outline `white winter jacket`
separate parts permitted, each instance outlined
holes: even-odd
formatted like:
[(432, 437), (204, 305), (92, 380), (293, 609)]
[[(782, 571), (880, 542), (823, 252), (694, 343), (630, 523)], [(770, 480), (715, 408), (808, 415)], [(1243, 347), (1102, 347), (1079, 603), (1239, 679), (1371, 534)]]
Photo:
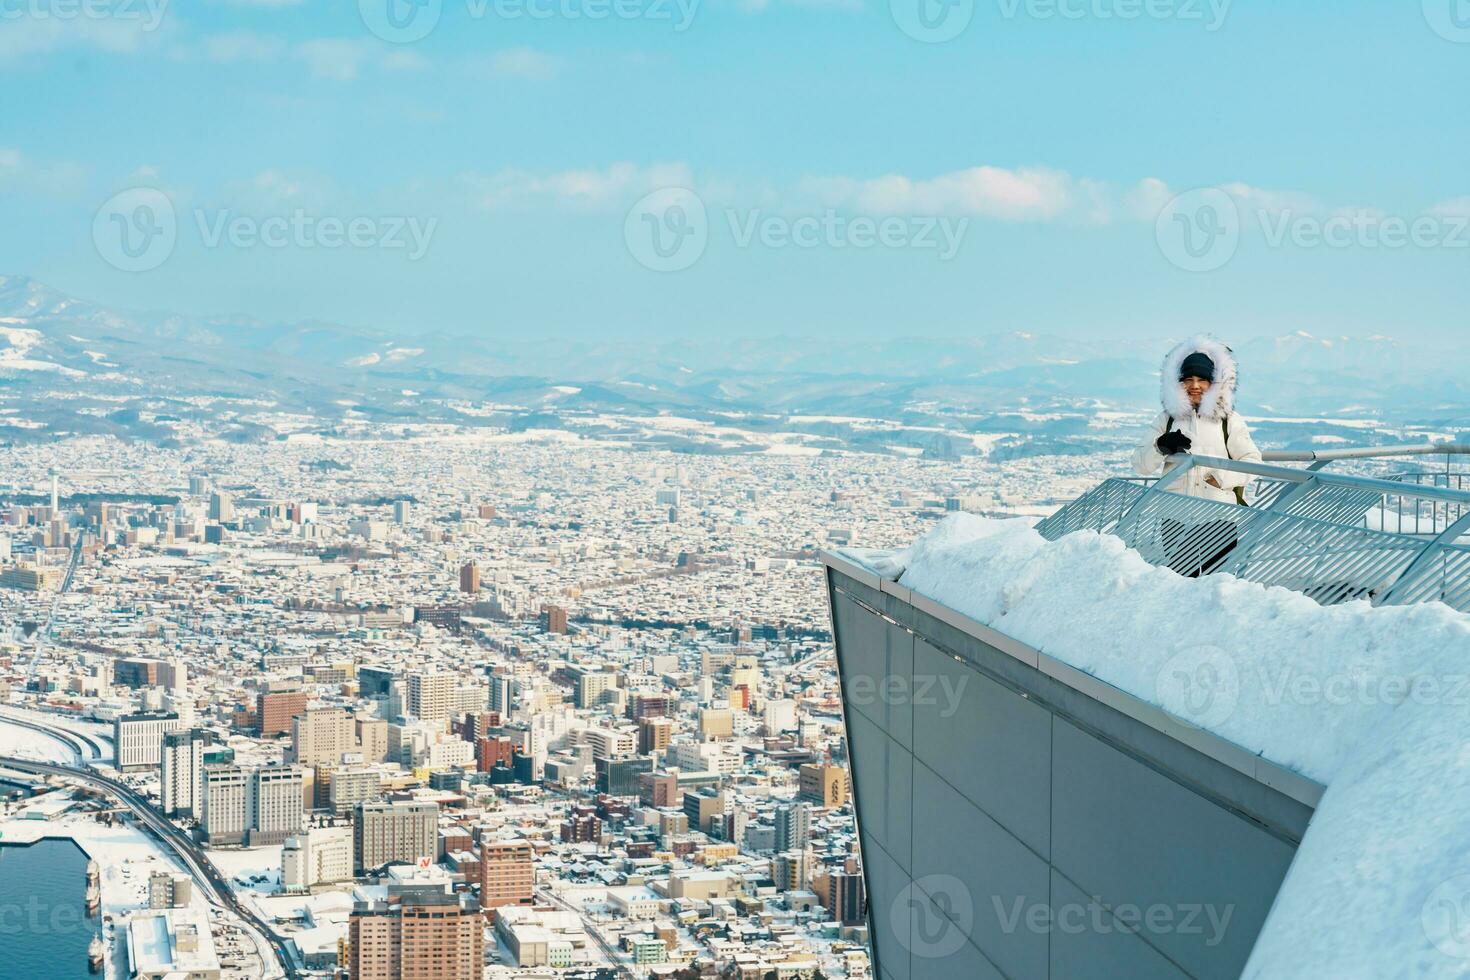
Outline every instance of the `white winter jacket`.
[[(1173, 429), (1189, 437), (1192, 444), (1189, 452), (1194, 455), (1260, 462), (1262, 457), (1244, 420), (1232, 410), (1237, 378), (1236, 362), (1229, 349), (1217, 341), (1207, 338), (1197, 338), (1175, 348), (1165, 360), (1161, 376), (1161, 400), (1165, 409), (1155, 419), (1148, 435), (1135, 451), (1132, 460), (1135, 471), (1141, 476), (1157, 476), (1167, 471), (1166, 457), (1158, 451), (1155, 442), (1165, 431), (1172, 416)], [(1247, 486), (1254, 478), (1246, 474), (1209, 467), (1193, 467), (1182, 480), (1168, 486), (1173, 492), (1231, 503), (1236, 502), (1234, 488)], [(1196, 352), (1207, 354), (1215, 364), (1215, 380), (1197, 411), (1191, 406), (1177, 377), (1184, 359)], [(1220, 488), (1209, 485), (1206, 480), (1213, 475)]]

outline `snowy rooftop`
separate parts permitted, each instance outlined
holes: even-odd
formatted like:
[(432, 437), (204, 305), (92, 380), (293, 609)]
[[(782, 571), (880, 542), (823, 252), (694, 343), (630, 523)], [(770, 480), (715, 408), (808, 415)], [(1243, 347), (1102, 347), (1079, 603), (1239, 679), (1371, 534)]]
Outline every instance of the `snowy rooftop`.
[(1470, 967), (1470, 932), (1459, 918), (1470, 890), (1470, 813), (1470, 616), (1439, 602), (1377, 606), (1366, 597), (1324, 605), (1305, 594), (1223, 573), (1190, 579), (1150, 561), (1113, 535), (1083, 529), (1049, 540), (1027, 521), (995, 521), (958, 513), (903, 552), (841, 554), (876, 573), (1171, 714), (1327, 787), (1244, 973), (1246, 977), (1365, 976), (1461, 977)]

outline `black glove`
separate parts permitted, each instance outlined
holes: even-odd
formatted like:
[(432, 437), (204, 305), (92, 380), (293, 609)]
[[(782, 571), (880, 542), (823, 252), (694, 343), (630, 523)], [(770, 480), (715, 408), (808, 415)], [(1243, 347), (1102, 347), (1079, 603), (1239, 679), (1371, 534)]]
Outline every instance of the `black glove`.
[(1171, 456), (1189, 451), (1192, 445), (1192, 440), (1182, 432), (1174, 431), (1169, 431), (1159, 437), (1156, 441), (1156, 446), (1160, 453), (1166, 456)]

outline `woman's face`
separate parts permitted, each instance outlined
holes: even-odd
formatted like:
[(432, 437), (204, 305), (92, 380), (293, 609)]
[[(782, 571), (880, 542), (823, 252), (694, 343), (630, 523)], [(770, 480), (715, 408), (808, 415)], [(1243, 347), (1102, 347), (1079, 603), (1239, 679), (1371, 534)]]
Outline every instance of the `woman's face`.
[(1205, 379), (1191, 376), (1184, 379), (1181, 383), (1192, 407), (1198, 408), (1211, 386), (1211, 382)]

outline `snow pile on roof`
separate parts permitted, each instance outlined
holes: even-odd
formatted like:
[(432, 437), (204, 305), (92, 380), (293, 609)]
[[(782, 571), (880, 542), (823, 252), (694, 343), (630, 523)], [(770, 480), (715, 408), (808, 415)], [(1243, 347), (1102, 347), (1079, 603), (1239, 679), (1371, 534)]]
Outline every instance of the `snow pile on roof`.
[(1470, 973), (1470, 619), (1442, 603), (1375, 608), (1365, 601), (1325, 607), (1300, 594), (1219, 575), (1191, 580), (1150, 564), (1116, 538), (1082, 531), (1048, 543), (1025, 522), (987, 520), (959, 513), (886, 564), (905, 568), (899, 583), (1248, 749), (1328, 785), (1244, 973), (1246, 978), (1461, 977)]
[(1440, 695), (1470, 670), (1470, 618), (1440, 603), (1372, 608), (1366, 601), (1325, 607), (1302, 594), (1219, 575), (1192, 580), (1150, 564), (1116, 537), (1081, 531), (1049, 543), (1024, 522), (991, 520), (958, 513), (916, 543), (906, 553), (901, 584), (1279, 764), (1326, 784), (1340, 771), (1362, 737), (1389, 717), (1401, 702)]

